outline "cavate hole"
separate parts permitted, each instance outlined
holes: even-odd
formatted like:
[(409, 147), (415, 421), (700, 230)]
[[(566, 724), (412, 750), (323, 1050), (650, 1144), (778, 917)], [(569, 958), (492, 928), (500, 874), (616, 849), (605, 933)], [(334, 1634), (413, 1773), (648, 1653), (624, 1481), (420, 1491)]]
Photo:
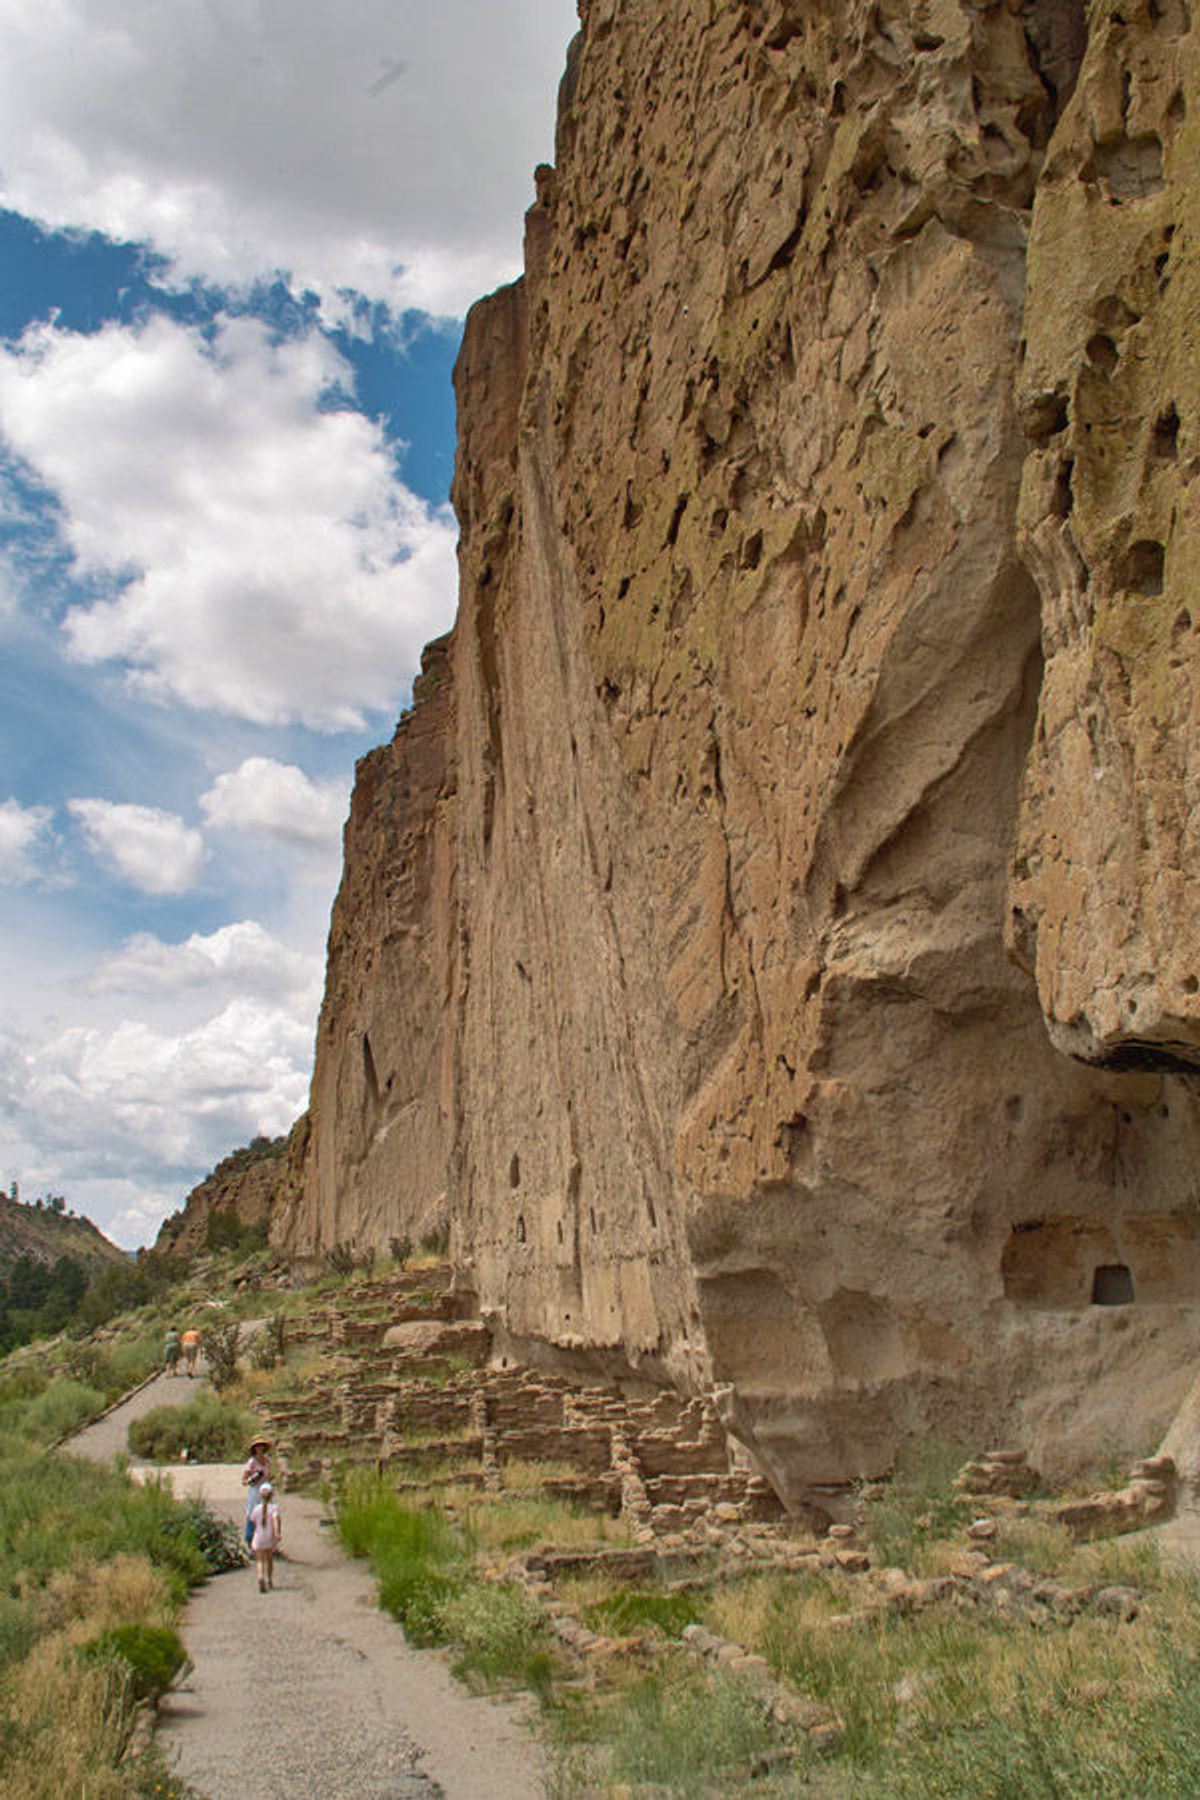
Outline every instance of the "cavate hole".
[(1176, 407), (1172, 404), (1154, 423), (1151, 445), (1152, 453), (1156, 458), (1166, 461), (1175, 461), (1178, 457), (1178, 437), (1180, 422)]
[(1113, 339), (1105, 334), (1098, 332), (1087, 341), (1085, 352), (1090, 365), (1106, 375), (1111, 374), (1118, 364), (1119, 354)]
[(1125, 1264), (1107, 1264), (1097, 1266), (1094, 1272), (1091, 1299), (1094, 1306), (1121, 1306), (1133, 1304), (1135, 1299), (1134, 1286), (1131, 1270)]
[(510, 1160), (509, 1175), (509, 1183), (511, 1188), (519, 1187), (521, 1176), (519, 1155), (514, 1152)]
[(1043, 445), (1066, 428), (1069, 415), (1069, 406), (1066, 394), (1055, 391), (1028, 396), (1021, 402), (1020, 415), (1022, 427), (1027, 437), (1036, 445)]
[(1200, 980), (1194, 975), (1190, 975), (1185, 977), (1182, 983), (1183, 991), (1190, 995), (1195, 995), (1200, 988)]
[(1059, 465), (1055, 484), (1054, 505), (1057, 516), (1064, 519), (1069, 517), (1073, 508), (1074, 500), (1072, 482), (1074, 467), (1074, 459), (1064, 459)]
[(1094, 322), (1105, 331), (1124, 330), (1139, 322), (1140, 315), (1117, 295), (1110, 294), (1103, 297), (1093, 309)]
[(763, 538), (761, 532), (754, 532), (742, 544), (740, 556), (740, 565), (743, 570), (753, 571), (758, 568), (761, 558)]
[(1128, 591), (1150, 597), (1163, 593), (1165, 554), (1163, 544), (1153, 540), (1140, 540), (1129, 547), (1117, 564), (1117, 576), (1119, 585)]

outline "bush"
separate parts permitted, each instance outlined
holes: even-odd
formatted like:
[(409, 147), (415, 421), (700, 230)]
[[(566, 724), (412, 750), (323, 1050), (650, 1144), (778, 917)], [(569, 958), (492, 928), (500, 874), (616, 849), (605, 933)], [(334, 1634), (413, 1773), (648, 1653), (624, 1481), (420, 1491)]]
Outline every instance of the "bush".
[(282, 1313), (278, 1313), (265, 1321), (261, 1329), (256, 1333), (251, 1345), (250, 1360), (255, 1369), (266, 1371), (276, 1366), (285, 1356), (286, 1319)]
[(104, 1632), (83, 1646), (81, 1654), (89, 1661), (119, 1659), (129, 1665), (132, 1691), (136, 1699), (156, 1701), (165, 1693), (187, 1660), (183, 1644), (177, 1633), (170, 1628), (131, 1623)]
[(128, 1448), (134, 1455), (157, 1462), (175, 1462), (186, 1448), (190, 1460), (205, 1462), (242, 1461), (245, 1443), (256, 1428), (256, 1420), (246, 1409), (230, 1404), (202, 1390), (185, 1405), (158, 1407), (130, 1423), (127, 1435)]
[(213, 1512), (204, 1500), (191, 1498), (178, 1503), (177, 1516), (166, 1524), (167, 1534), (189, 1538), (196, 1545), (208, 1575), (213, 1576), (245, 1565), (252, 1559), (245, 1546), (242, 1527)]
[(542, 1686), (541, 1667), (544, 1663), (548, 1675), (547, 1632), (538, 1607), (519, 1589), (496, 1585), (471, 1584), (441, 1599), (439, 1623), (445, 1639), (461, 1647), (454, 1668), (455, 1675), (476, 1677), (488, 1686), (511, 1680), (536, 1688)]
[(231, 1386), (236, 1382), (238, 1374), (238, 1355), (239, 1327), (236, 1320), (228, 1320), (207, 1326), (201, 1334), (201, 1347), (207, 1362), (209, 1376), (214, 1386), (220, 1390)]

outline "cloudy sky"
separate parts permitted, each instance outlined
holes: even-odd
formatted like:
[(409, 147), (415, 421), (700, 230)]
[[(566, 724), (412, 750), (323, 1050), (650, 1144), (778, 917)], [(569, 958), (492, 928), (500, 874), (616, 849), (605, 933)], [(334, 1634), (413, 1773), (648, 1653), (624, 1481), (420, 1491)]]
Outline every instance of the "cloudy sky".
[(454, 434), (450, 373), (467, 305), (516, 271), (533, 165), (552, 156), (554, 98), (575, 16), (570, 0), (0, 0), (0, 826), (0, 1184), (63, 1195), (127, 1247), (145, 1242), (215, 1160), (256, 1134), (285, 1132), (306, 1103), (324, 944), (355, 757), (391, 734), (425, 643), (453, 618), (455, 528), (447, 507)]

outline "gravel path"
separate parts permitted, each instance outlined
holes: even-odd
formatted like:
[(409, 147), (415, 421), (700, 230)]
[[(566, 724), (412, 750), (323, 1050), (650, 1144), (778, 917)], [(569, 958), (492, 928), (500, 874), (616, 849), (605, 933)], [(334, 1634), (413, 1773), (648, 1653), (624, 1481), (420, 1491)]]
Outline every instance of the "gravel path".
[[(190, 1597), (180, 1626), (195, 1668), (183, 1685), (165, 1698), (160, 1713), (159, 1740), (178, 1772), (208, 1800), (487, 1800), (532, 1800), (543, 1791), (543, 1764), (519, 1708), (472, 1696), (456, 1683), (438, 1653), (412, 1649), (398, 1626), (377, 1608), (371, 1576), (342, 1553), (319, 1503), (284, 1494), (280, 1498), (285, 1556), (276, 1563), (274, 1592), (260, 1595), (253, 1567), (218, 1577)], [(159, 1377), (131, 1401), (72, 1442), (71, 1451), (105, 1460), (124, 1448), (128, 1420), (155, 1405), (186, 1400), (194, 1385), (184, 1377)], [(168, 1471), (177, 1494), (201, 1494), (215, 1509), (240, 1522), (245, 1507), (239, 1465), (189, 1465)], [(131, 1463), (135, 1478), (153, 1472), (149, 1465)]]

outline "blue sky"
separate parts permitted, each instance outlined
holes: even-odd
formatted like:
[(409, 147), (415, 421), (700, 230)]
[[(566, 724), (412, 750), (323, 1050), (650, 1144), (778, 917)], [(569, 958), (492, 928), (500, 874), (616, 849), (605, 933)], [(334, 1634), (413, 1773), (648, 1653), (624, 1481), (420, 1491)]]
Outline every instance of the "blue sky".
[(569, 0), (439, 0), (177, 0), (0, 0), (6, 55), (0, 70), (0, 1184), (61, 1194), (128, 1247), (144, 1242), (216, 1159), (258, 1132), (283, 1132), (305, 1104), (328, 920), (355, 757), (391, 734), (425, 642), (453, 620), (455, 527), (447, 506), (455, 439), (450, 374), (469, 300), (516, 273), (534, 163), (552, 158), (554, 97), (575, 15)]

